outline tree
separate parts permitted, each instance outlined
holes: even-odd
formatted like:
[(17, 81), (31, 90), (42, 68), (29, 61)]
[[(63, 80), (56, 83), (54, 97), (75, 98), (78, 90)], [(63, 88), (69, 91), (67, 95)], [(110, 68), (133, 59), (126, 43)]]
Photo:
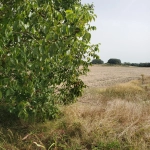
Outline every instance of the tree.
[(105, 62), (103, 60), (99, 59), (93, 59), (92, 62), (92, 64), (103, 64)]
[(121, 64), (121, 60), (119, 59), (112, 58), (108, 60), (108, 63), (111, 64)]
[(90, 25), (90, 21), (94, 20), (96, 16), (94, 13), (93, 5), (87, 4), (83, 6), (79, 0), (7, 0), (1, 0), (0, 5), (0, 107), (5, 107), (8, 112), (18, 116), (20, 118), (28, 120), (32, 119), (33, 121), (48, 119), (55, 117), (58, 111), (57, 104), (67, 104), (73, 102), (76, 98), (82, 94), (82, 89), (86, 87), (86, 86), (80, 78), (79, 80), (79, 76), (87, 73), (91, 57), (96, 57), (95, 51), (98, 51), (98, 45), (91, 45), (90, 40), (91, 36), (90, 31), (96, 29), (96, 27)]

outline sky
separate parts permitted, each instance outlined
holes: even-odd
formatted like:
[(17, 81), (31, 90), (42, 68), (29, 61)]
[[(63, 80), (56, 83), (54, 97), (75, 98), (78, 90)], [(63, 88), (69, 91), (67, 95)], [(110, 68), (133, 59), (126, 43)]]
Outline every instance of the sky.
[(91, 43), (94, 44), (101, 43), (100, 47), (100, 51), (98, 54), (103, 61), (106, 62), (111, 58), (116, 58), (121, 60), (121, 62), (139, 63), (142, 62), (150, 62), (150, 0), (81, 0), (82, 3), (93, 3), (94, 5), (94, 11), (97, 16), (96, 21), (91, 23), (91, 25), (97, 26), (97, 30), (92, 32), (91, 35), (92, 33)]

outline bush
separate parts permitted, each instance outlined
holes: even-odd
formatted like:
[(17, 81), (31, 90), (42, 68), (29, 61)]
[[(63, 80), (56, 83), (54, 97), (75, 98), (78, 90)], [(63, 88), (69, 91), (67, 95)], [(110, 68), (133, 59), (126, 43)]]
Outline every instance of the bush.
[(103, 64), (105, 62), (103, 60), (99, 59), (93, 59), (92, 62), (92, 64)]
[(121, 64), (121, 60), (119, 59), (112, 58), (108, 60), (108, 63), (111, 64)]
[(129, 62), (124, 62), (123, 65), (131, 66), (130, 65), (132, 64)]

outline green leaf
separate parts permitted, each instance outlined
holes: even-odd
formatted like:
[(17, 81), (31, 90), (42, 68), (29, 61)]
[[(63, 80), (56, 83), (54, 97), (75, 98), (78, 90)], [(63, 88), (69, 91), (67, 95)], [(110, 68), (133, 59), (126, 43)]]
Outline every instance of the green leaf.
[(73, 13), (73, 11), (71, 10), (67, 10), (64, 12), (69, 13)]
[(52, 56), (56, 54), (57, 53), (58, 47), (56, 43), (53, 43), (50, 47), (50, 56)]
[(2, 99), (2, 92), (0, 90), (0, 99)]
[(6, 97), (10, 96), (11, 92), (11, 90), (9, 88), (6, 92)]
[(88, 42), (89, 42), (91, 38), (91, 34), (89, 33), (85, 33), (83, 37), (83, 40), (87, 41)]

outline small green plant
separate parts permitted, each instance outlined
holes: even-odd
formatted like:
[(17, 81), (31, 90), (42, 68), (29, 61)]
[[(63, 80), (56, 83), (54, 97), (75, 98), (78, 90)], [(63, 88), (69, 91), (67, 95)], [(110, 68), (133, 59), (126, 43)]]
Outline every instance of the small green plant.
[(96, 145), (98, 146), (95, 146), (91, 149), (94, 150), (120, 150), (121, 146), (119, 142), (118, 141), (114, 141), (112, 142), (106, 142), (108, 143), (100, 142)]

